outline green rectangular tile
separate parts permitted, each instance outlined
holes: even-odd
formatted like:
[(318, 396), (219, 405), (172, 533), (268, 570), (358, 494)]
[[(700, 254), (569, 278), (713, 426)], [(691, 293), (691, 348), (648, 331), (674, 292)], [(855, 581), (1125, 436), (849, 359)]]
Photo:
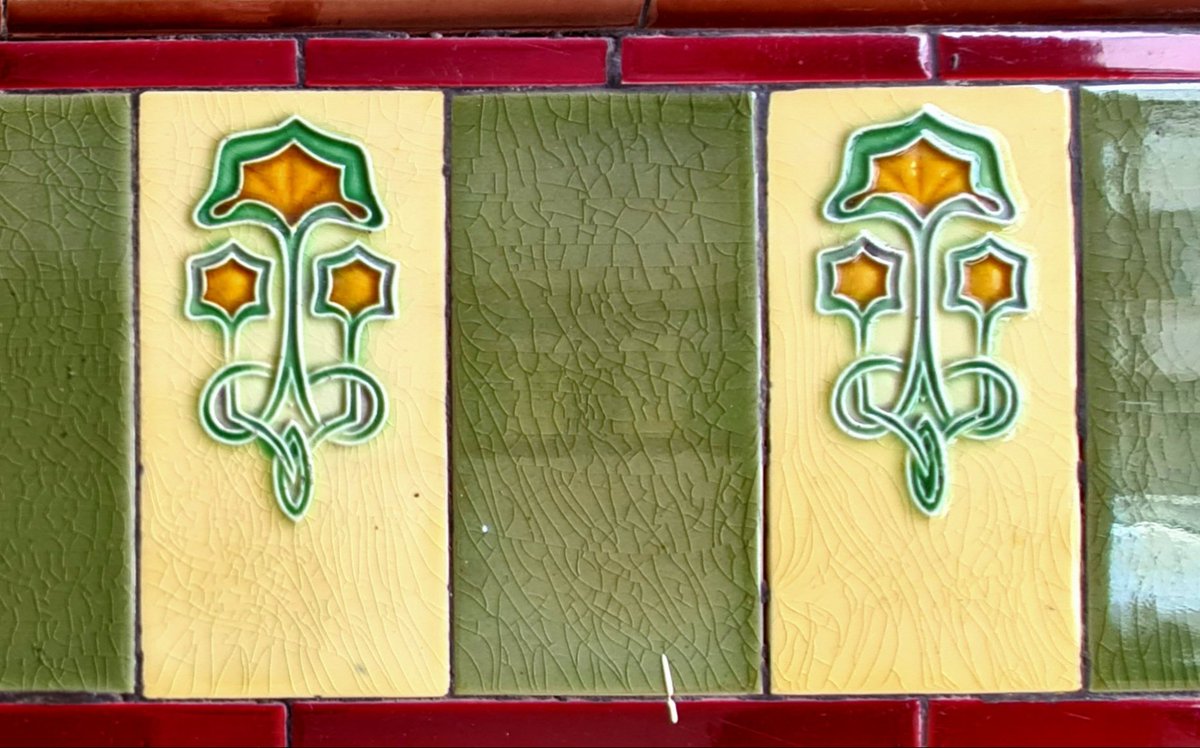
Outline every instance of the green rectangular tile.
[(0, 690), (129, 691), (133, 682), (132, 496), (133, 492), (131, 255), (130, 104), (125, 96), (80, 95), (76, 96), (0, 96), (0, 376), (4, 384), (0, 404), (0, 443), (6, 445), (0, 475)]
[(452, 134), (452, 322), (454, 631), (456, 688), (459, 693), (664, 694), (662, 656), (667, 655), (677, 693), (757, 691), (760, 665), (759, 549), (758, 316), (751, 103), (747, 95), (521, 95), (462, 96), (454, 100)]
[(1106, 88), (1082, 92), (1080, 109), (1083, 159), (1083, 280), (1087, 450), (1088, 612), (1093, 688), (1115, 690), (1200, 688), (1200, 464), (1200, 87), (1177, 88)]

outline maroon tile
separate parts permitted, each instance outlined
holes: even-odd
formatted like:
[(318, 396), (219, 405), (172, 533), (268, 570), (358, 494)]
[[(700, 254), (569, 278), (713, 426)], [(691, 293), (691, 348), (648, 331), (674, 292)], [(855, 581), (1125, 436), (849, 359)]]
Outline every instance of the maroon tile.
[(941, 76), (951, 80), (1009, 80), (1046, 79), (1165, 80), (1195, 78), (1200, 76), (1200, 35), (1133, 32), (1090, 32), (952, 33), (939, 36), (938, 57)]
[(301, 747), (348, 746), (752, 746), (916, 746), (916, 703), (908, 701), (686, 701), (678, 704), (678, 724), (670, 724), (666, 702), (490, 702), (466, 701), (379, 703), (297, 703), (292, 710), (293, 745)]
[[(1192, 0), (880, 0), (813, 0), (651, 0), (649, 18), (653, 27), (672, 28), (752, 28), (934, 25), (1020, 23), (1067, 23), (1170, 20), (1183, 23), (1200, 18), (1200, 1)], [(27, 2), (31, 0), (8, 0), (12, 2)], [(32, 0), (36, 2), (51, 2), (55, 0)]]
[(622, 74), (624, 82), (637, 84), (692, 83), (763, 83), (842, 81), (903, 81), (928, 79), (930, 70), (927, 37), (920, 34), (818, 34), (718, 37), (672, 36), (635, 36), (626, 38), (622, 44)]
[(478, 87), (520, 85), (600, 85), (606, 82), (607, 40), (596, 38), (473, 38), (463, 39), (440, 38), (436, 39), (313, 39), (306, 44), (306, 83), (311, 86), (340, 87), (391, 85), (403, 86)]
[(423, 2), (392, 0), (6, 0), (10, 32), (19, 35), (50, 34), (99, 34), (256, 31), (281, 31), (305, 29), (354, 30), (396, 30), (413, 31), (534, 28), (607, 28), (636, 25), (644, 0), (589, 0), (582, 2), (535, 0), (435, 0)]
[(934, 746), (1193, 746), (1200, 744), (1200, 702), (1184, 701), (1156, 701), (984, 702), (972, 700), (947, 700), (931, 702), (928, 719), (929, 745)]
[(66, 41), (0, 42), (0, 89), (83, 88), (253, 86), (293, 85), (297, 82), (296, 46), (292, 40), (180, 40), (161, 41), (140, 40), (136, 41)]
[(272, 704), (112, 703), (80, 705), (36, 705), (16, 704), (0, 705), (0, 746), (214, 746), (285, 746), (286, 718), (283, 705)]

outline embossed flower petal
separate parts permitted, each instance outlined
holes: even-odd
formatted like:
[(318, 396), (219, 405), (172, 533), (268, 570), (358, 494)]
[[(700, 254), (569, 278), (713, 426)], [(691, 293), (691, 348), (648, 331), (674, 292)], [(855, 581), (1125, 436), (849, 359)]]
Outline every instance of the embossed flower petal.
[(207, 228), (250, 221), (291, 231), (307, 220), (326, 219), (365, 229), (379, 228), (386, 220), (386, 213), (375, 197), (366, 151), (356, 143), (321, 131), (296, 116), (272, 128), (239, 134), (222, 141), (217, 152), (213, 181), (196, 212), (196, 221)]
[(211, 319), (231, 329), (250, 319), (269, 316), (269, 287), (272, 262), (268, 259), (252, 254), (232, 240), (212, 250), (192, 257), (188, 260), (188, 297), (186, 311), (190, 319)]
[(954, 249), (947, 253), (946, 268), (948, 281), (945, 307), (949, 310), (963, 310), (987, 317), (1028, 310), (1027, 279), (1028, 256), (1018, 250), (1005, 244), (997, 237), (989, 235), (980, 242)]
[(819, 252), (817, 260), (818, 281), (817, 310), (825, 314), (841, 314), (850, 317), (863, 326), (877, 315), (898, 311), (904, 307), (899, 287), (904, 258), (904, 254), (863, 233), (849, 244)]
[(995, 142), (980, 129), (956, 119), (929, 105), (907, 120), (858, 130), (849, 140), (840, 180), (824, 209), (829, 220), (850, 221), (872, 216), (887, 218), (909, 225), (924, 226), (933, 214), (941, 210), (958, 211), (988, 220), (1007, 223), (1015, 214), (1015, 206), (1003, 177), (1003, 162)]
[(374, 317), (391, 317), (395, 315), (394, 281), (396, 270), (396, 263), (376, 254), (360, 243), (356, 243), (341, 251), (320, 256), (314, 261), (317, 284), (313, 302), (313, 313), (318, 316), (335, 316), (353, 324)]

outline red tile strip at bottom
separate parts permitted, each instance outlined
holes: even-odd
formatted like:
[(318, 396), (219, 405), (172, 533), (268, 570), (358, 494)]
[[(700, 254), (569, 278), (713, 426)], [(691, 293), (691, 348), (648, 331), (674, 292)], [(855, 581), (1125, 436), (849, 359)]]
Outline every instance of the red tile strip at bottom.
[(217, 748), (240, 746), (286, 746), (286, 715), (283, 705), (272, 704), (112, 703), (81, 705), (36, 705), (18, 704), (0, 705), (0, 746), (56, 747), (61, 746), (210, 746)]
[(1069, 80), (1175, 80), (1200, 78), (1200, 35), (1132, 32), (1059, 31), (1051, 33), (952, 33), (939, 36), (939, 67), (946, 80)]
[(402, 86), (475, 87), (509, 85), (559, 86), (564, 85), (602, 85), (606, 82), (609, 41), (603, 38), (560, 38), (376, 39), (326, 39), (312, 39), (306, 46), (306, 83), (311, 86), (342, 87), (385, 85)]
[(651, 28), (755, 28), (993, 24), (1108, 23), (1123, 21), (1162, 21), (1186, 23), (1200, 18), (1200, 2), (1193, 0), (1008, 0), (1002, 2), (987, 2), (978, 0), (779, 0), (653, 0), (649, 19)]
[(1036, 702), (983, 702), (974, 700), (946, 701), (931, 702), (928, 719), (929, 745), (935, 746), (1192, 746), (1200, 744), (1200, 703), (1188, 701), (1148, 700)]
[(0, 42), (0, 88), (17, 89), (161, 87), (166, 88), (197, 87), (286, 86), (297, 83), (297, 47), (293, 40), (136, 40), (132, 41), (68, 41)]
[(848, 81), (918, 81), (930, 78), (928, 41), (924, 34), (840, 34), (709, 37), (681, 36), (636, 36), (626, 38), (622, 44), (622, 76), (624, 82), (636, 84), (739, 83), (770, 83)]
[(671, 723), (666, 702), (521, 702), (473, 701), (377, 703), (300, 703), (292, 707), (293, 746), (314, 748), (336, 746), (722, 746), (916, 746), (917, 703), (913, 701), (841, 701), (837, 702), (704, 700), (678, 702), (678, 724)]

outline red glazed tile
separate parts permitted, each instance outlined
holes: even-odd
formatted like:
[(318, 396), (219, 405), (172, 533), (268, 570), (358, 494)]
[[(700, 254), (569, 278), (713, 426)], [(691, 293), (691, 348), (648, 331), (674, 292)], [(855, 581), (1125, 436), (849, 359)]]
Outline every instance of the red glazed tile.
[(283, 705), (266, 704), (112, 703), (81, 705), (32, 705), (20, 704), (0, 705), (0, 746), (214, 746), (285, 746), (286, 719)]
[(579, 38), (546, 39), (542, 38), (482, 38), (440, 39), (313, 39), (306, 44), (306, 81), (307, 85), (331, 87), (392, 85), (409, 86), (479, 87), (505, 85), (599, 85), (606, 81), (607, 40)]
[(19, 35), (48, 34), (97, 34), (238, 31), (276, 31), (305, 29), (430, 31), (449, 30), (540, 28), (611, 28), (636, 24), (643, 0), (589, 0), (585, 2), (548, 2), (544, 0), (438, 0), (431, 2), (384, 0), (99, 0), (7, 0), (9, 32)]
[(370, 703), (302, 703), (292, 707), (293, 745), (302, 747), (347, 746), (751, 746), (806, 746), (810, 745), (907, 746), (916, 745), (916, 704), (909, 701), (699, 701), (678, 703), (678, 724), (670, 724), (665, 702), (505, 702), (453, 701), (446, 702)]
[(725, 83), (845, 81), (922, 80), (929, 78), (928, 44), (925, 36), (917, 34), (843, 34), (839, 35), (784, 35), (717, 37), (633, 36), (622, 42), (622, 76), (626, 83)]
[(757, 28), (908, 25), (933, 24), (1065, 23), (1167, 20), (1185, 21), (1200, 18), (1200, 0), (1019, 0), (858, 0), (851, 2), (844, 0), (653, 0), (649, 15), (652, 28)]
[(1055, 32), (1051, 33), (957, 33), (941, 35), (938, 42), (938, 59), (942, 76), (949, 80), (1122, 79), (1162, 80), (1196, 78), (1200, 73), (1200, 35), (1129, 32)]
[(83, 88), (253, 86), (294, 85), (297, 80), (296, 47), (292, 40), (186, 40), (146, 41), (80, 41), (0, 42), (0, 89)]
[(1200, 744), (1200, 703), (1183, 701), (989, 702), (962, 700), (931, 702), (928, 719), (929, 746), (1192, 746)]

